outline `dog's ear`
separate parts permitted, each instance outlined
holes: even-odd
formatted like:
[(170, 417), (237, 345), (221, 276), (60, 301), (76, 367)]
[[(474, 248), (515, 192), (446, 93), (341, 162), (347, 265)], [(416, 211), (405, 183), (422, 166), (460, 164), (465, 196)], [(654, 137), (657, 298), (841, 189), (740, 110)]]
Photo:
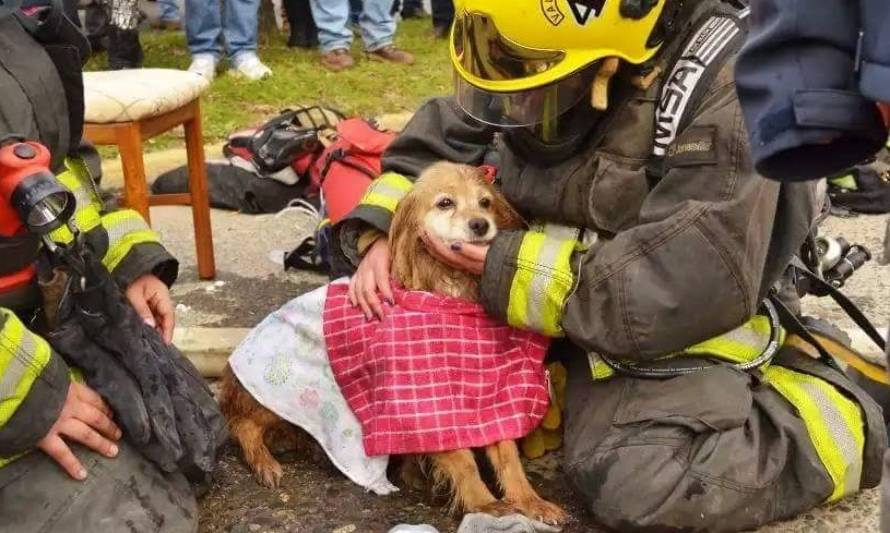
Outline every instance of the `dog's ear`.
[(494, 214), (495, 222), (499, 230), (517, 230), (526, 228), (526, 223), (516, 210), (512, 207), (504, 196), (498, 191), (492, 187), (493, 192), (492, 201), (492, 210)]
[(399, 203), (393, 217), (390, 227), (389, 240), (391, 255), (391, 273), (394, 279), (404, 286), (413, 278), (414, 259), (418, 257), (419, 250), (421, 246), (419, 217), (420, 211), (420, 195), (414, 192), (409, 192)]

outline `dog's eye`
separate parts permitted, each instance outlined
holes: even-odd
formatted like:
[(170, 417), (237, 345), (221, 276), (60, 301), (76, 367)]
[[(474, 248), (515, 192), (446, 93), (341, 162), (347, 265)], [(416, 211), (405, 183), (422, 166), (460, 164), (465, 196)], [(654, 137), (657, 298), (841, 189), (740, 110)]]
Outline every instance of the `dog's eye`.
[(491, 205), (491, 199), (486, 197), (481, 199), (480, 198), (479, 203), (480, 207), (484, 209), (488, 209)]
[(451, 199), (446, 197), (439, 200), (436, 205), (440, 209), (444, 210), (449, 209), (454, 207), (454, 203)]

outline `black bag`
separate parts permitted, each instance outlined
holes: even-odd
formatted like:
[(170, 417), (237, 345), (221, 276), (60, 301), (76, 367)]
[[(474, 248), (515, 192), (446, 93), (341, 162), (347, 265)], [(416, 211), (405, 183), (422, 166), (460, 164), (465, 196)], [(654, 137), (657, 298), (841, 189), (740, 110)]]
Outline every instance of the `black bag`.
[(65, 10), (60, 1), (54, 1), (51, 5), (38, 8), (27, 16), (19, 10), (20, 0), (0, 0), (0, 96), (0, 135), (17, 134), (39, 141), (49, 149), (52, 155), (51, 168), (59, 171), (66, 156), (78, 148), (81, 143), (84, 111), (82, 68), (90, 53), (89, 43), (79, 29), (65, 14)]

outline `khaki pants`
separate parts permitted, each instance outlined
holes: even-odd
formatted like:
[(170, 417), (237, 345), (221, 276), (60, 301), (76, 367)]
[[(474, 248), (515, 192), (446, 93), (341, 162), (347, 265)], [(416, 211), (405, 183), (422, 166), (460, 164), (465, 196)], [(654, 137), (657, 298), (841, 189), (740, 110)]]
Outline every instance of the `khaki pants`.
[(88, 478), (82, 482), (69, 478), (54, 461), (41, 452), (35, 451), (0, 469), (0, 530), (4, 533), (58, 532), (63, 533), (195, 533), (198, 527), (197, 505), (189, 484), (181, 474), (164, 474), (125, 443), (121, 443), (119, 456), (111, 461), (81, 447), (72, 448), (88, 472)]

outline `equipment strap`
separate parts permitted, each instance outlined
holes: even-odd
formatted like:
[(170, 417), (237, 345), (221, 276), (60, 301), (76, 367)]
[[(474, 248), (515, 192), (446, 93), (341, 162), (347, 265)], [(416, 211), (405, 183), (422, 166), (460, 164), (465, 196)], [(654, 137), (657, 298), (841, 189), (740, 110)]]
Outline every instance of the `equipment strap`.
[(826, 292), (869, 337), (882, 351), (887, 351), (887, 344), (885, 340), (872, 323), (856, 305), (840, 291), (807, 268), (799, 258), (795, 256), (792, 262), (792, 267), (800, 274)]

